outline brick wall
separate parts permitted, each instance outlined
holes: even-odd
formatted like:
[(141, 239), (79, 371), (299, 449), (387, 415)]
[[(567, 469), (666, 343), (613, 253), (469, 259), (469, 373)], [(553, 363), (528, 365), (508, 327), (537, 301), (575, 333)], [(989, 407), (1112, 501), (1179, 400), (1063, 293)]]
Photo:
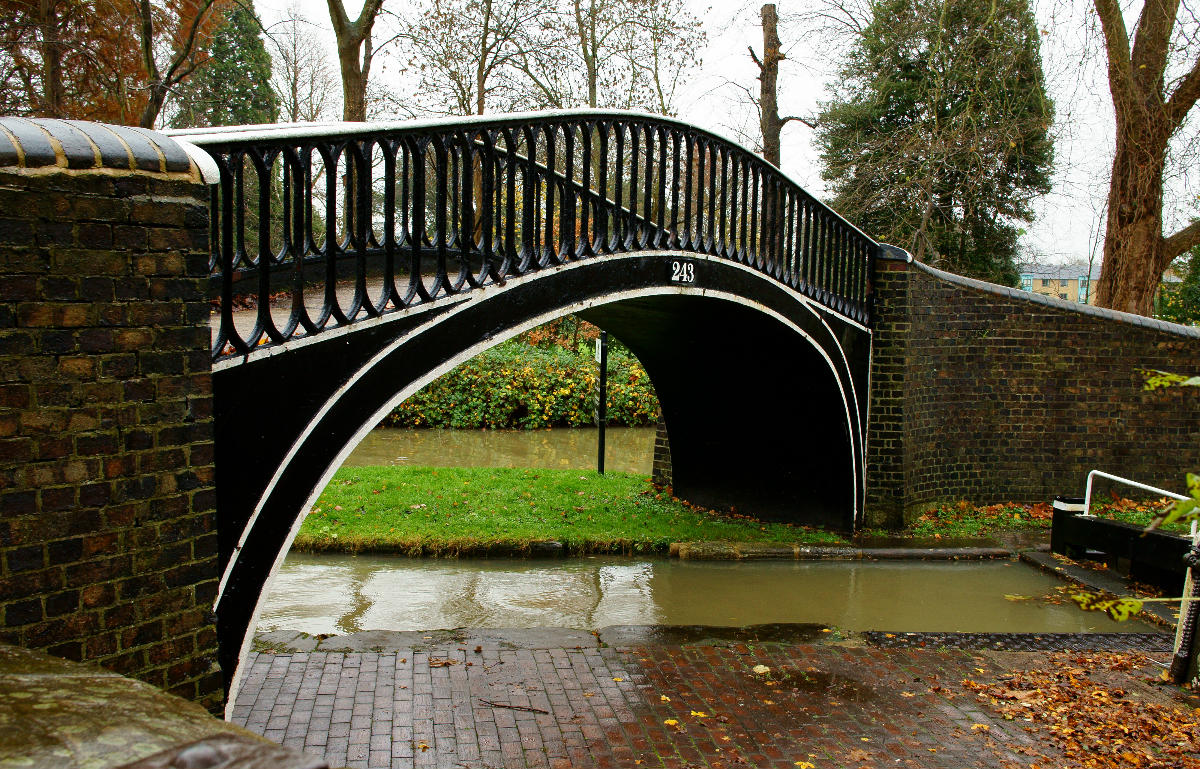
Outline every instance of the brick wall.
[[(79, 131), (51, 144), (58, 157), (39, 168), (27, 142), (23, 157), (0, 171), (0, 641), (43, 650), (68, 659), (92, 661), (217, 709), (223, 686), (215, 667), (216, 635), (211, 611), (218, 580), (215, 528), (208, 311), (204, 290), (207, 271), (207, 192), (195, 167), (179, 172), (178, 152), (146, 156), (137, 135), (129, 135), (124, 166), (102, 168), (101, 152), (94, 151), (96, 169), (76, 170), (67, 141)], [(20, 136), (34, 121), (21, 121), (8, 135), (32, 143), (38, 135)], [(41, 124), (50, 136), (72, 127), (58, 120)], [(103, 142), (130, 129), (112, 129), (91, 146), (110, 151)], [(159, 162), (158, 173), (138, 169)]]
[(894, 525), (903, 518), (904, 498), (904, 387), (907, 342), (910, 326), (908, 311), (908, 278), (906, 262), (885, 251), (876, 260), (872, 285), (874, 293), (871, 369), (866, 467), (868, 473), (864, 511), (865, 525), (873, 527)]
[(663, 486), (671, 486), (673, 482), (673, 468), (670, 449), (669, 437), (666, 426), (660, 415), (659, 419), (656, 424), (656, 429), (652, 460), (652, 481)]
[(1200, 467), (1200, 392), (1193, 387), (1144, 392), (1141, 367), (1200, 373), (1200, 330), (1072, 304), (952, 276), (915, 263), (880, 259), (877, 270), (868, 467), (868, 521), (891, 525), (935, 503), (965, 499), (979, 503), (1049, 501), (1056, 494), (1082, 495), (1087, 471), (1100, 469), (1170, 489), (1182, 490), (1184, 473)]

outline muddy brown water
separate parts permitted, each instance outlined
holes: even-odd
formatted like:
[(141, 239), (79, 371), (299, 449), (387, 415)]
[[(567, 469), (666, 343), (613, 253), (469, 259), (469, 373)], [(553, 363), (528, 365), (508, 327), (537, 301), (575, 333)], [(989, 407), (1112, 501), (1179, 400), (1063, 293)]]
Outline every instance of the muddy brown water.
[(1117, 624), (1101, 614), (1063, 605), (1005, 599), (1006, 595), (1039, 596), (1050, 594), (1062, 581), (1023, 564), (1009, 561), (959, 562), (904, 561), (896, 562), (826, 561), (697, 562), (662, 559), (599, 557), (549, 561), (496, 559), (463, 561), (376, 556), (309, 555), (292, 553), (270, 589), (258, 627), (259, 631), (282, 630), (340, 634), (369, 630), (409, 630), (560, 627), (592, 630), (611, 625), (693, 625), (740, 626), (773, 623), (817, 623), (850, 630), (977, 632), (1149, 632), (1154, 629), (1136, 620)]
[[(594, 428), (562, 428), (538, 430), (473, 430), (378, 428), (369, 433), (345, 461), (346, 466), (411, 465), (415, 466), (528, 467), (586, 470), (596, 468), (598, 430)], [(608, 427), (606, 433), (606, 470), (650, 475), (655, 428)]]
[[(378, 556), (314, 555), (291, 553), (269, 591), (257, 629), (343, 634), (369, 630), (429, 630), (459, 628), (572, 628), (590, 630), (613, 625), (742, 626), (775, 623), (815, 623), (853, 630), (999, 632), (1146, 632), (1152, 628), (1140, 622), (1115, 623), (1099, 613), (1085, 613), (1072, 606), (1007, 600), (1004, 595), (1043, 596), (1062, 584), (1058, 579), (1016, 562), (828, 561), (703, 562), (637, 558), (597, 557), (563, 560), (444, 560)], [(347, 459), (345, 465), (542, 467), (583, 470), (596, 467), (596, 428), (533, 430), (380, 429), (372, 431)], [(608, 470), (650, 474), (654, 428), (608, 428), (606, 459)]]

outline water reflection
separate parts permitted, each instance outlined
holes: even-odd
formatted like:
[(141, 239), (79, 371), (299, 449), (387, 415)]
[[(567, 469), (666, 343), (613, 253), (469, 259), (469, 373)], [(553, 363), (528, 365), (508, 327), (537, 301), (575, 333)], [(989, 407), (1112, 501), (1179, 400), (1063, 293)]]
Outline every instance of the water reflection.
[(426, 630), (465, 627), (562, 627), (589, 629), (622, 624), (713, 625), (736, 626), (783, 622), (812, 622), (856, 630), (1011, 632), (1147, 632), (1147, 626), (1136, 622), (1116, 623), (1096, 612), (1080, 612), (1076, 607), (1005, 601), (1004, 594), (1044, 596), (1062, 582), (1024, 565), (1007, 562), (706, 562), (593, 558), (564, 561), (488, 560), (463, 561), (291, 554), (273, 585), (258, 630), (288, 629), (313, 633), (348, 633), (363, 630)]
[[(346, 466), (410, 465), (436, 466), (529, 467), (559, 469), (595, 469), (597, 458), (597, 428), (565, 428), (542, 430), (471, 430), (378, 428), (370, 433), (354, 450), (345, 462)], [(655, 431), (652, 427), (632, 428), (610, 428), (606, 432), (606, 470), (650, 475)]]

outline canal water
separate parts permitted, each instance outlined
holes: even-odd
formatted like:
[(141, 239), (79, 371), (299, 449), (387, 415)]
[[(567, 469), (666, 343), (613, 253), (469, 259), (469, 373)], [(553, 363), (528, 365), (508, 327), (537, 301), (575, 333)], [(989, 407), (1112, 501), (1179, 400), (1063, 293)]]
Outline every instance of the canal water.
[[(853, 631), (870, 630), (949, 632), (1146, 632), (1151, 628), (1139, 622), (1114, 623), (1102, 614), (1044, 602), (1007, 600), (1006, 595), (1037, 597), (1052, 593), (1060, 580), (1022, 564), (1005, 561), (961, 562), (762, 561), (754, 562), (703, 562), (639, 558), (593, 557), (563, 560), (450, 560), (290, 553), (268, 594), (258, 629), (343, 634), (367, 630), (412, 630), (557, 627), (592, 630), (611, 625), (693, 625), (738, 626), (772, 623), (819, 623)], [(508, 430), (380, 429), (372, 431), (347, 460), (346, 465), (541, 467), (584, 470), (596, 467), (597, 429)], [(607, 469), (650, 475), (655, 428), (608, 428), (606, 460)]]
[[(527, 467), (586, 470), (596, 468), (598, 430), (594, 428), (563, 428), (540, 430), (471, 430), (378, 428), (372, 431), (354, 450), (343, 464), (350, 466), (412, 465), (416, 466)], [(650, 475), (651, 470), (655, 427), (609, 427), (606, 431), (606, 470)]]
[(1063, 582), (1026, 565), (1008, 561), (956, 562), (769, 561), (749, 562), (709, 562), (601, 557), (560, 560), (447, 560), (373, 556), (308, 555), (292, 553), (273, 584), (257, 629), (343, 634), (367, 630), (410, 630), (561, 627), (591, 630), (610, 625), (635, 624), (738, 626), (771, 623), (817, 623), (850, 630), (1001, 632), (1149, 632), (1153, 629), (1136, 621), (1115, 623), (1099, 612), (1083, 612), (1074, 606), (1007, 600), (1005, 594), (1035, 597), (1049, 594)]

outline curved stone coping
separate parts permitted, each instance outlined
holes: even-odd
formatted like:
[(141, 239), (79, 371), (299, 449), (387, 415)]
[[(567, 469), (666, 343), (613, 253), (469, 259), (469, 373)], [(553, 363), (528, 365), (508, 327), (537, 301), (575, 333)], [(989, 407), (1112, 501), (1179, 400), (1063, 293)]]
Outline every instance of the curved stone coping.
[[(144, 683), (99, 668), (52, 657), (43, 653), (0, 644), (0, 766), (54, 767), (58, 769), (110, 769), (136, 762), (137, 769), (168, 769), (172, 767), (256, 766), (280, 769), (316, 769), (327, 766), (325, 762), (273, 744), (259, 736), (214, 717), (199, 706)], [(200, 762), (201, 757), (207, 759), (239, 756), (245, 763)]]
[[(909, 257), (906, 261), (927, 274), (950, 283), (1001, 296), (1053, 308), (1164, 332), (1200, 340), (1200, 328), (1172, 323), (1134, 314), (1067, 301), (958, 275), (937, 269)], [(887, 258), (894, 259), (898, 258), (893, 255)]]
[(169, 137), (159, 132), (141, 128), (72, 120), (0, 117), (0, 168), (15, 168), (35, 170), (100, 171), (116, 171), (183, 176), (210, 184), (220, 181), (217, 166), (206, 153), (188, 142)]

